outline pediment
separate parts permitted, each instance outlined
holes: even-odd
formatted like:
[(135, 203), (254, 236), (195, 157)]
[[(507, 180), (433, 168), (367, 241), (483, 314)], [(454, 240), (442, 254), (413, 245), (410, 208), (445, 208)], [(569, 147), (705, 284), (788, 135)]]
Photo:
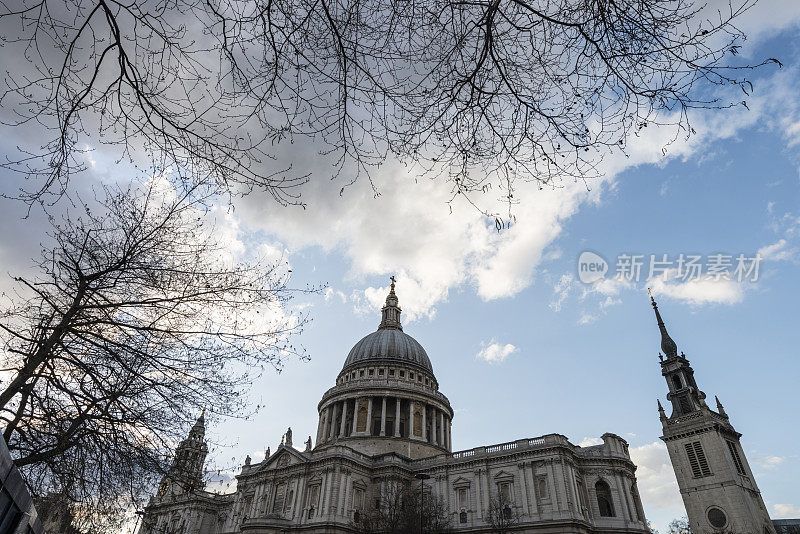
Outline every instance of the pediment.
[(513, 474), (503, 470), (501, 470), (496, 474), (494, 475), (494, 479), (499, 482), (502, 481), (513, 481), (514, 477), (514, 475)]
[(298, 451), (290, 447), (281, 446), (272, 456), (263, 463), (262, 469), (278, 469), (305, 462), (306, 460), (305, 456)]
[(468, 479), (463, 477), (459, 477), (454, 480), (452, 484), (455, 489), (464, 488), (469, 487), (471, 484), (471, 480)]

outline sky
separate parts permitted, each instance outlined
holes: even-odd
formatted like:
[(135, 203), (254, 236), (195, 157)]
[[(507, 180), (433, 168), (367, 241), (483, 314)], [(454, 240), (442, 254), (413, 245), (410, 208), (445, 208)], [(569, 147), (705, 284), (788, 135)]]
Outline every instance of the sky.
[[(323, 286), (319, 293), (297, 297), (290, 306), (313, 319), (296, 342), (306, 348), (309, 360), (287, 359), (281, 372), (267, 371), (252, 387), (251, 400), (263, 408), (246, 422), (209, 417), (210, 465), (225, 466), (215, 490), (231, 490), (237, 466), (249, 455), (259, 462), (268, 446), (275, 450), (289, 425), (297, 447), (317, 429), (317, 402), (333, 383), (352, 345), (377, 327), (390, 276), (395, 274), (405, 332), (417, 339), (429, 354), (441, 389), (454, 407), (453, 446), (455, 451), (551, 433), (565, 434), (574, 444), (595, 444), (606, 431), (628, 440), (647, 517), (662, 533), (671, 519), (685, 515), (661, 434), (655, 399), (665, 402), (667, 389), (658, 365), (659, 334), (646, 289), (652, 287), (670, 334), (691, 361), (699, 387), (711, 399), (718, 395), (738, 432), (772, 518), (800, 517), (800, 461), (796, 387), (800, 366), (796, 359), (800, 250), (800, 6), (795, 1), (760, 2), (738, 24), (750, 37), (741, 53), (747, 58), (778, 57), (784, 68), (763, 68), (752, 78), (756, 89), (746, 108), (692, 114), (697, 135), (661, 150), (671, 133), (653, 128), (630, 144), (629, 157), (611, 156), (602, 162), (603, 178), (541, 190), (521, 185), (515, 225), (499, 232), (472, 207), (447, 204), (448, 192), (440, 183), (415, 179), (403, 165), (388, 164), (375, 176), (378, 198), (364, 179), (343, 190), (337, 181), (314, 180), (302, 191), (307, 208), (277, 206), (255, 194), (235, 201), (235, 209), (219, 215), (221, 230), (241, 250), (270, 247), (290, 262), (294, 287)], [(6, 231), (0, 236), (2, 274), (25, 270), (43, 237), (44, 217), (36, 213), (22, 220), (23, 208), (3, 199), (0, 218)], [(586, 251), (609, 268), (604, 278), (589, 284), (582, 279), (578, 261)], [(114, 166), (114, 158), (97, 150), (87, 180), (106, 180)], [(697, 256), (703, 269), (700, 280), (677, 271), (679, 260)], [(295, 144), (282, 156), (314, 158), (313, 147)], [(734, 273), (739, 255), (759, 268), (740, 277)], [(640, 277), (627, 277), (626, 260), (642, 262)], [(671, 262), (649, 277), (650, 257)], [(714, 264), (724, 275), (708, 275)]]

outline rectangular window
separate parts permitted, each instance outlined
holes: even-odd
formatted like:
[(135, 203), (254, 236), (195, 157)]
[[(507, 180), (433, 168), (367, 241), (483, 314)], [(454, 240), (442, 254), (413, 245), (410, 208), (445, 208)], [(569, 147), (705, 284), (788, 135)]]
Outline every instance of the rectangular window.
[(405, 371), (401, 370), (400, 372), (399, 370), (399, 376), (402, 378), (406, 377), (405, 376)]
[(273, 503), (273, 513), (280, 513), (283, 511), (285, 499), (285, 484), (281, 484), (277, 486)]
[(699, 478), (710, 476), (712, 475), (708, 463), (701, 445), (699, 441), (688, 443), (685, 444), (685, 448), (694, 477)]
[(500, 502), (504, 504), (513, 502), (513, 497), (511, 488), (511, 484), (507, 482), (503, 482), (498, 484), (498, 493), (500, 498)]
[(374, 369), (369, 369), (369, 376), (373, 376), (374, 374)]
[(384, 369), (379, 369), (378, 374), (381, 376), (385, 375), (384, 374)]
[(363, 508), (364, 496), (364, 491), (361, 489), (355, 489), (353, 499), (353, 509), (359, 510)]
[(726, 439), (726, 443), (738, 473), (744, 476), (746, 473), (735, 443)]
[(389, 372), (389, 376), (393, 376), (395, 375), (395, 371), (394, 369), (390, 369)]
[(308, 507), (315, 508), (317, 504), (319, 494), (320, 484), (315, 484), (309, 488), (306, 506)]
[(458, 505), (459, 509), (464, 509), (468, 508), (467, 497), (467, 492), (466, 488), (462, 488), (458, 490)]

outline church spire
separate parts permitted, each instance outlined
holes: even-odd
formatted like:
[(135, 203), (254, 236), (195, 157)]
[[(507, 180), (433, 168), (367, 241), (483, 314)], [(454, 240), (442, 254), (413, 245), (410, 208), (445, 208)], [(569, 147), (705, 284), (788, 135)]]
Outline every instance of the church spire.
[(202, 489), (202, 479), (203, 467), (208, 450), (205, 440), (205, 408), (190, 430), (187, 438), (180, 442), (176, 449), (172, 464), (162, 480), (159, 489), (159, 496), (163, 496), (169, 491), (180, 493), (194, 491)]
[(385, 304), (381, 311), (382, 311), (382, 319), (378, 329), (395, 329), (402, 330), (400, 319), (401, 310), (398, 299), (395, 293), (395, 277), (391, 275), (390, 280), (391, 280), (390, 291), (386, 298)]
[(676, 344), (669, 335), (661, 316), (656, 302), (651, 293), (651, 303), (653, 307), (661, 334), (661, 347), (668, 359), (678, 356)]

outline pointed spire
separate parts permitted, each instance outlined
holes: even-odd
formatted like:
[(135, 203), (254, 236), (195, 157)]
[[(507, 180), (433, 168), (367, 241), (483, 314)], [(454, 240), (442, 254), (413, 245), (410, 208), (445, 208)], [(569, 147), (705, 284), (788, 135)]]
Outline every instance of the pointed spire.
[(658, 406), (659, 416), (662, 421), (666, 420), (667, 418), (662, 405), (661, 406), (660, 400), (657, 400)]
[(201, 439), (204, 435), (205, 429), (205, 407), (193, 426), (190, 432), (190, 437), (193, 437)]
[(717, 412), (724, 417), (728, 417), (725, 411), (723, 406), (716, 395), (715, 394), (715, 398), (717, 407)]
[(378, 329), (395, 329), (402, 330), (400, 319), (401, 310), (398, 299), (395, 293), (395, 277), (391, 275), (390, 280), (391, 280), (390, 291), (386, 299), (384, 307), (382, 309), (382, 319)]
[(668, 333), (657, 306), (656, 302), (651, 293), (651, 303), (653, 307), (661, 334), (661, 347), (668, 359), (670, 358), (677, 357), (677, 346)]

